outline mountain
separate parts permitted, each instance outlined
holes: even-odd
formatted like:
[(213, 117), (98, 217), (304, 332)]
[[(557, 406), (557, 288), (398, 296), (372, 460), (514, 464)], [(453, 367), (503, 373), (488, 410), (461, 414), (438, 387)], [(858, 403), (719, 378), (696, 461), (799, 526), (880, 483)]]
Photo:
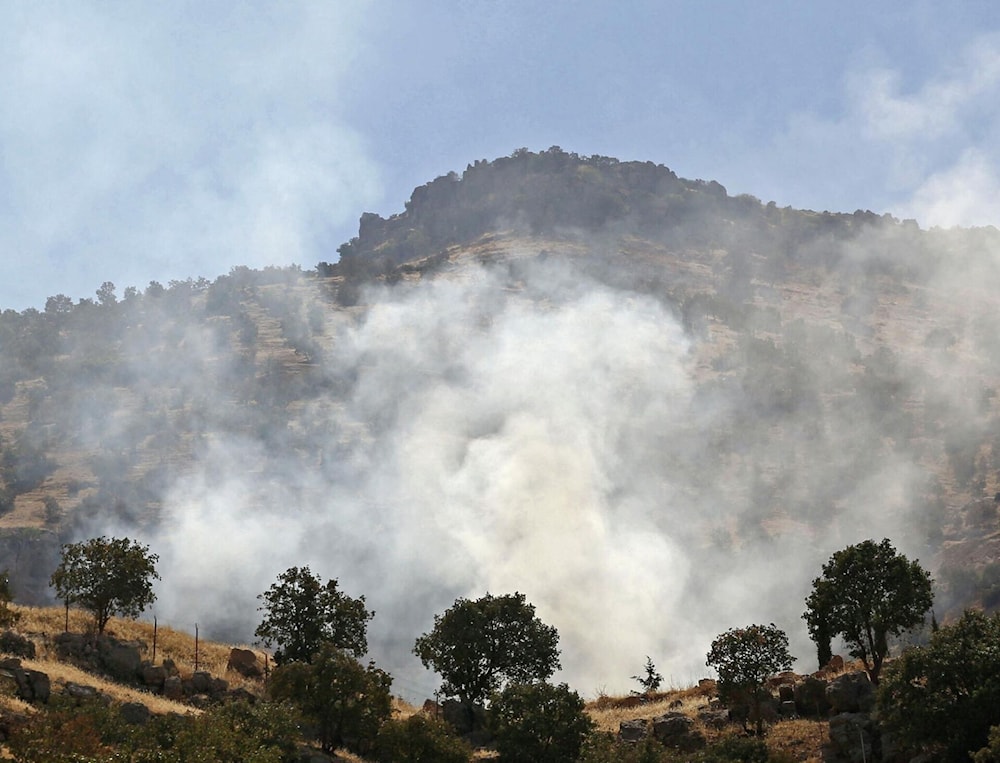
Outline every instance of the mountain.
[(934, 571), (939, 620), (969, 605), (1000, 605), (999, 527), (1000, 235), (994, 228), (938, 230), (861, 210), (848, 214), (782, 208), (651, 164), (577, 155), (554, 148), (476, 163), (417, 188), (399, 215), (362, 215), (358, 236), (314, 268), (236, 268), (226, 275), (123, 290), (106, 282), (92, 300), (53, 295), (42, 310), (0, 313), (0, 558), (23, 601), (43, 602), (60, 542), (105, 532), (140, 537), (161, 555), (160, 620), (200, 625), (220, 638), (247, 639), (256, 595), (288, 566), (308, 564), (373, 604), (372, 647), (394, 675), (407, 675), (427, 695), (409, 652), (413, 641), (456, 596), (520, 589), (562, 633), (565, 673), (581, 689), (623, 685), (647, 653), (680, 682), (698, 678), (710, 639), (728, 627), (772, 620), (787, 630), (800, 660), (813, 654), (800, 616), (808, 586), (832, 552), (861, 539), (886, 537)]

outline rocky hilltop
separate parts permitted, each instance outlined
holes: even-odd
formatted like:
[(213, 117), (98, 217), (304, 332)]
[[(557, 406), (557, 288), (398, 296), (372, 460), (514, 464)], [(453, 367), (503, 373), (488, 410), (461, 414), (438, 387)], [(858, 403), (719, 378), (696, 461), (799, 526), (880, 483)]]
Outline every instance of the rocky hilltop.
[[(649, 558), (686, 557), (677, 606), (686, 608), (742, 578), (794, 613), (810, 575), (843, 542), (886, 535), (934, 568), (940, 611), (1000, 602), (996, 500), (1000, 487), (1000, 298), (1000, 235), (995, 229), (933, 230), (868, 211), (836, 213), (781, 208), (748, 195), (730, 196), (719, 183), (681, 179), (662, 165), (574, 155), (554, 148), (474, 163), (417, 188), (399, 215), (363, 215), (358, 235), (316, 268), (236, 268), (221, 277), (124, 288), (106, 282), (90, 300), (54, 294), (42, 309), (0, 314), (0, 557), (23, 600), (41, 601), (58, 542), (100, 532), (131, 532), (169, 544), (168, 556), (189, 573), (197, 530), (239, 532), (251, 555), (276, 521), (285, 523), (291, 549), (332, 542), (361, 587), (396, 570), (412, 575), (425, 560), (383, 539), (397, 533), (430, 533), (412, 517), (426, 516), (440, 535), (426, 535), (428, 554), (448, 540), (481, 560), (475, 576), (488, 586), (500, 564), (555, 530), (527, 516), (576, 517), (595, 558), (610, 559), (632, 545), (619, 528), (635, 528), (665, 545)], [(436, 572), (415, 584), (422, 597), (455, 585), (453, 573)], [(616, 532), (586, 536), (605, 524)]]

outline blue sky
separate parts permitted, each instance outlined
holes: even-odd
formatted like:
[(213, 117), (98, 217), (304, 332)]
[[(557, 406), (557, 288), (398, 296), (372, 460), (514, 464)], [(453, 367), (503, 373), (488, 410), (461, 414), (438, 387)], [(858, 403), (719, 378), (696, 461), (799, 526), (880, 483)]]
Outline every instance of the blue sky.
[(335, 259), (337, 246), (355, 234), (361, 212), (398, 213), (415, 186), (479, 160), (557, 145), (568, 151), (660, 162), (685, 177), (719, 180), (732, 193), (749, 193), (781, 205), (850, 212), (860, 207), (918, 219), (923, 227), (1000, 223), (1000, 7), (993, 3), (851, 2), (456, 2), (103, 3), (0, 0), (0, 309), (44, 306), (46, 296), (92, 297), (103, 281), (144, 288), (150, 281), (219, 276), (235, 265), (302, 264)]

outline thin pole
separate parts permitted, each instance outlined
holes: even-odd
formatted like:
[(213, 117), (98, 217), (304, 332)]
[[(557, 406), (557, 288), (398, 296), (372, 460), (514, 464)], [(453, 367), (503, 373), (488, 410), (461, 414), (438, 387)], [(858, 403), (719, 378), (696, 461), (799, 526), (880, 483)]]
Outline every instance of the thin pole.
[(199, 630), (197, 622), (195, 625), (195, 662), (194, 669), (196, 673), (199, 668)]
[(154, 614), (154, 629), (153, 638), (152, 657), (152, 661), (155, 665), (156, 660), (157, 642), (157, 619)]

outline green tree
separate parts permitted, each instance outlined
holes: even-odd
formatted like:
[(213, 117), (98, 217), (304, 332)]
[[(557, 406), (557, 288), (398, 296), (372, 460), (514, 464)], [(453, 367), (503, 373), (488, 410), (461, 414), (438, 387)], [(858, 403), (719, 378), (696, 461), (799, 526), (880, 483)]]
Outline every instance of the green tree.
[(895, 550), (887, 538), (880, 543), (868, 540), (836, 552), (823, 567), (822, 577), (814, 579), (812, 592), (806, 599), (807, 610), (803, 615), (812, 638), (822, 648), (824, 641), (839, 634), (849, 647), (851, 655), (862, 660), (872, 683), (877, 685), (882, 664), (888, 653), (888, 638), (921, 624), (932, 603), (931, 575), (915, 561), (911, 561)]
[(642, 688), (642, 692), (632, 692), (633, 694), (650, 695), (659, 690), (662, 683), (663, 677), (656, 669), (654, 664), (648, 654), (644, 668), (645, 676), (635, 675), (631, 679), (638, 681)]
[(744, 628), (731, 629), (717, 637), (712, 643), (705, 664), (716, 669), (719, 677), (719, 695), (728, 703), (747, 703), (756, 722), (756, 732), (759, 737), (763, 730), (763, 720), (761, 710), (762, 700), (769, 697), (765, 687), (766, 681), (776, 673), (791, 669), (794, 659), (789, 653), (787, 635), (773, 624), (767, 625), (751, 625)]
[(887, 665), (877, 696), (879, 718), (906, 749), (933, 755), (935, 760), (964, 761), (973, 753), (990, 744), (990, 729), (1000, 721), (997, 711), (1000, 706), (1000, 613), (989, 616), (977, 611), (967, 611), (955, 624), (942, 626), (931, 637), (927, 646), (911, 648)]
[(418, 713), (404, 719), (391, 719), (385, 722), (379, 730), (376, 742), (378, 760), (382, 763), (468, 763), (472, 757), (472, 751), (468, 744), (454, 735), (447, 723), (437, 718)]
[(364, 595), (354, 599), (339, 590), (337, 580), (332, 579), (324, 583), (306, 567), (293, 567), (286, 570), (270, 588), (258, 597), (263, 603), (259, 610), (264, 613), (263, 620), (254, 633), (265, 646), (278, 645), (273, 655), (278, 664), (292, 661), (309, 662), (323, 643), (328, 642), (356, 657), (362, 657), (367, 651), (367, 623), (375, 614), (366, 610)]
[(535, 615), (535, 607), (527, 602), (522, 593), (498, 596), (487, 595), (477, 600), (459, 599), (444, 614), (435, 616), (433, 629), (417, 639), (413, 650), (425, 666), (437, 672), (443, 679), (441, 690), (445, 696), (456, 697), (465, 704), (482, 704), (506, 682), (529, 683), (546, 680), (560, 667), (557, 629), (541, 622)]
[(75, 604), (92, 613), (95, 619), (95, 630), (102, 634), (108, 621), (113, 615), (135, 618), (156, 599), (151, 583), (160, 577), (155, 568), (158, 556), (149, 552), (149, 548), (127, 538), (109, 538), (103, 536), (82, 542), (63, 545), (60, 564), (51, 576), (50, 584), (67, 606)]
[(329, 642), (324, 642), (313, 656), (312, 663), (290, 662), (276, 668), (272, 675), (269, 690), (271, 698), (290, 701), (298, 708), (306, 721), (314, 726), (323, 751), (329, 753), (344, 745), (363, 755), (372, 749), (380, 727), (391, 715), (391, 676), (371, 663), (366, 668), (346, 651)]
[(496, 747), (503, 761), (513, 763), (533, 763), (538, 760), (550, 763), (572, 763), (579, 758), (584, 741), (593, 729), (594, 724), (584, 710), (584, 701), (564, 683), (556, 686), (542, 682), (527, 684), (510, 684), (492, 699), (489, 710), (489, 726), (494, 735)]

